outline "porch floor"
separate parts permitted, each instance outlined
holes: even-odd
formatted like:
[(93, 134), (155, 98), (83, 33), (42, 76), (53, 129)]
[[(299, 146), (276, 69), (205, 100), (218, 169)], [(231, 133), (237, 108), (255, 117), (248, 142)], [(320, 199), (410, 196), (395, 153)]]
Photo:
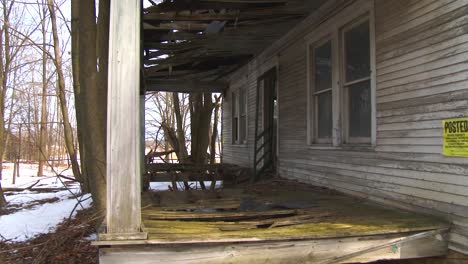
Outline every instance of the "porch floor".
[(161, 192), (145, 196), (142, 212), (144, 229), (148, 234), (148, 243), (154, 244), (163, 243), (242, 242), (251, 241), (270, 241), (377, 235), (440, 229), (447, 228), (447, 224), (435, 218), (383, 207), (361, 199), (352, 198), (329, 190), (287, 181), (272, 181), (248, 186), (225, 189), (221, 191)]
[[(119, 246), (141, 244), (159, 246), (166, 249), (156, 248), (179, 254), (189, 248), (192, 257), (195, 251), (193, 245), (200, 247), (198, 253), (205, 251), (205, 257), (219, 250), (225, 252), (227, 248), (216, 249), (212, 246), (235, 244), (242, 247), (254, 242), (257, 254), (262, 254), (259, 245), (268, 245), (271, 253), (271, 247), (284, 247), (285, 243), (297, 242), (303, 249), (307, 248), (307, 254), (315, 254), (314, 250), (322, 250), (319, 245), (330, 245), (328, 250), (337, 251), (327, 257), (336, 257), (344, 254), (351, 258), (355, 251), (369, 252), (388, 250), (382, 256), (386, 258), (406, 258), (435, 256), (443, 254), (446, 250), (446, 242), (443, 236), (448, 227), (448, 223), (433, 217), (387, 208), (363, 199), (354, 198), (329, 190), (284, 180), (272, 180), (251, 185), (239, 186), (215, 191), (164, 192), (144, 193), (142, 215), (144, 227), (143, 231), (148, 233), (148, 240), (107, 242), (101, 241), (95, 244)], [(400, 247), (405, 243), (412, 240), (417, 241), (412, 247), (417, 251), (403, 254)], [(155, 249), (124, 249), (125, 254), (132, 250), (155, 251)], [(394, 250), (398, 251), (398, 255), (388, 257)], [(382, 259), (374, 256), (364, 259)], [(338, 249), (332, 245), (337, 244), (342, 244)], [(289, 253), (295, 250), (284, 248)], [(416, 236), (408, 241), (404, 238)], [(397, 245), (396, 249), (389, 247)]]

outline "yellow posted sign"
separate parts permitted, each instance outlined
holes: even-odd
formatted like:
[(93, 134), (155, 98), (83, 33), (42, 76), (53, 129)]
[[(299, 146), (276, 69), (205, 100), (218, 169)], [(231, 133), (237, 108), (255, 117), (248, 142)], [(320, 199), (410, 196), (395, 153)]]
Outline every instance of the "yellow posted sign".
[(468, 157), (468, 118), (460, 118), (462, 119), (444, 120), (443, 123), (443, 155), (447, 156), (462, 157)]

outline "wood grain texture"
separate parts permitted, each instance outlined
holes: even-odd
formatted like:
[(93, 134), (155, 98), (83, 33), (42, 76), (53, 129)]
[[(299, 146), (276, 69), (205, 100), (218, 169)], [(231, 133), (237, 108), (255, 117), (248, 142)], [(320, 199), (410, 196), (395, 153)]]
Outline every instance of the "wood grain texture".
[(111, 5), (110, 37), (109, 52), (109, 78), (107, 136), (107, 232), (108, 238), (127, 239), (146, 237), (134, 235), (141, 232), (140, 198), (141, 186), (140, 160), (141, 155), (140, 142), (141, 135), (140, 130), (140, 74), (139, 70), (140, 60), (140, 1), (134, 0), (124, 0), (122, 1), (113, 1)]
[[(340, 263), (361, 262), (365, 263), (383, 259), (403, 259), (418, 258), (422, 256), (438, 256), (446, 254), (443, 241), (438, 240), (436, 236), (427, 237), (402, 243), (395, 246), (391, 242), (397, 238), (393, 237), (384, 237), (368, 238), (364, 240), (357, 238), (331, 239), (304, 241), (278, 242), (265, 244), (261, 243), (249, 243), (225, 245), (197, 246), (191, 246), (154, 247), (150, 246), (142, 247), (118, 247), (104, 248), (100, 250), (100, 263), (197, 263), (315, 263)], [(338, 252), (343, 255), (348, 255), (377, 245), (386, 245), (383, 249), (378, 250), (359, 256), (340, 261), (335, 261)]]

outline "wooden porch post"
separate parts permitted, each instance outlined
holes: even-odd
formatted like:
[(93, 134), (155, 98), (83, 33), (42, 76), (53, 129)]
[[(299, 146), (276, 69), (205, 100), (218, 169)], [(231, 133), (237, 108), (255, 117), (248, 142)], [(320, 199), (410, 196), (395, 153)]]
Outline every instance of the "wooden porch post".
[(109, 78), (107, 128), (107, 223), (106, 234), (101, 235), (101, 239), (108, 240), (146, 239), (147, 235), (141, 231), (141, 183), (140, 112), (140, 23), (141, 5), (140, 0), (120, 0), (111, 2), (109, 50)]
[[(149, 183), (144, 183), (144, 177), (146, 166), (146, 157), (145, 159), (146, 152), (145, 131), (146, 133), (145, 120), (145, 95), (143, 94), (141, 95), (140, 96), (140, 109), (139, 113), (140, 117), (140, 154), (141, 152), (140, 166), (141, 174), (140, 172), (141, 178), (141, 182), (146, 185)], [(141, 191), (146, 191), (149, 186), (141, 186)]]

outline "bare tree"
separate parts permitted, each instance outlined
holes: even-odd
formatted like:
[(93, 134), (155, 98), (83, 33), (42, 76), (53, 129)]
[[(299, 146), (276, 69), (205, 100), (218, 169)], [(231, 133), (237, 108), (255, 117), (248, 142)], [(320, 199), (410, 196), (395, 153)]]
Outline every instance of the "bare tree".
[(57, 92), (60, 104), (60, 108), (62, 115), (63, 120), (64, 138), (66, 147), (69, 157), (74, 175), (77, 180), (81, 182), (81, 175), (76, 152), (74, 144), (72, 129), (69, 119), (67, 103), (65, 92), (65, 80), (63, 72), (62, 63), (62, 57), (61, 53), (56, 20), (55, 7), (53, 0), (48, 0), (48, 6), (52, 27), (52, 31), (54, 47), (54, 52), (55, 56), (54, 63), (56, 68), (57, 76)]
[(79, 93), (75, 93), (77, 116), (82, 144), (82, 156), (85, 172), (93, 199), (94, 206), (99, 212), (103, 212), (106, 206), (106, 130), (107, 108), (107, 71), (110, 6), (110, 0), (100, 0), (98, 23), (96, 23), (96, 6), (94, 0), (72, 0), (72, 19), (76, 23), (72, 23), (73, 63), (74, 80), (80, 83), (74, 87), (75, 91), (79, 88)]
[(193, 93), (190, 97), (190, 109), (191, 131), (191, 145), (192, 161), (197, 164), (207, 163), (208, 158), (207, 153), (209, 142), (209, 134), (212, 114), (215, 104), (213, 101), (211, 93)]
[[(20, 51), (24, 49), (24, 43), (26, 42), (26, 38), (19, 37), (15, 32), (21, 31), (26, 32), (22, 35), (29, 36), (35, 29), (22, 28), (22, 21), (24, 18), (24, 10), (16, 9), (15, 0), (0, 0), (1, 10), (3, 11), (2, 16), (2, 20), (0, 26), (0, 43), (2, 43), (0, 50), (0, 157), (3, 157), (5, 150), (6, 137), (5, 124), (5, 114), (7, 97), (10, 81), (10, 76), (18, 65), (17, 57), (20, 55)], [(2, 179), (3, 159), (0, 159), (0, 179)], [(0, 193), (0, 200), (3, 200), (3, 193)]]
[(215, 165), (216, 161), (216, 144), (218, 136), (218, 126), (220, 118), (221, 98), (223, 97), (220, 95), (216, 95), (215, 98), (214, 116), (213, 121), (212, 130), (210, 140), (210, 163)]
[(42, 89), (41, 112), (40, 131), (38, 147), (38, 161), (39, 159), (37, 176), (43, 176), (43, 167), (44, 163), (48, 158), (46, 152), (47, 124), (46, 126), (47, 118), (47, 88), (48, 84), (47, 79), (47, 58), (46, 45), (47, 40), (46, 21), (47, 10), (43, 0), (39, 6), (41, 18), (42, 44)]

